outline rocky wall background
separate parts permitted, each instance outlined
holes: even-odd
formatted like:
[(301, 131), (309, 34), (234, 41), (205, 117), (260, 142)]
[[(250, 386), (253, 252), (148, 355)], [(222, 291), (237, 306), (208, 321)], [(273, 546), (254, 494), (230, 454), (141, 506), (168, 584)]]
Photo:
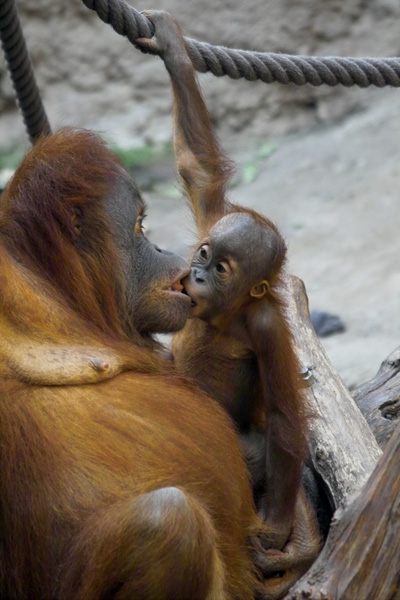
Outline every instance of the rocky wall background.
[[(170, 96), (168, 79), (161, 61), (157, 58), (143, 55), (106, 25), (79, 0), (17, 0), (38, 82), (52, 126), (70, 124), (103, 130), (120, 144), (139, 147), (165, 141), (170, 136)], [(137, 10), (148, 8), (166, 9), (178, 17), (187, 36), (212, 43), (262, 51), (323, 55), (387, 56), (400, 54), (400, 1), (394, 0), (251, 0), (242, 3), (237, 0), (159, 0), (149, 4), (148, 0), (130, 0)], [(217, 126), (222, 134), (244, 131), (246, 136), (268, 136), (301, 130), (319, 123), (330, 123), (373, 102), (387, 92), (376, 89), (368, 93), (358, 89), (299, 87), (218, 79), (209, 74), (201, 77), (203, 88)], [(4, 67), (4, 59), (0, 56), (0, 148), (13, 141), (24, 142), (24, 133), (15, 110), (14, 94)]]

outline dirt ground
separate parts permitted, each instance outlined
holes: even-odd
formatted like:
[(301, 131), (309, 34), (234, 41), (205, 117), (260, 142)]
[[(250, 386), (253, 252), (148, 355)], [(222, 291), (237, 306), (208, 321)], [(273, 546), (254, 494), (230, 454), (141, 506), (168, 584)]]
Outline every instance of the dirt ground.
[[(383, 94), (368, 111), (347, 117), (342, 123), (294, 136), (271, 140), (263, 155), (255, 139), (248, 139), (242, 135), (222, 142), (242, 168), (242, 180), (230, 191), (233, 200), (256, 208), (277, 223), (289, 245), (289, 271), (303, 279), (306, 285), (311, 309), (322, 310), (339, 315), (346, 326), (345, 332), (322, 340), (329, 357), (348, 387), (352, 388), (373, 377), (381, 362), (400, 342), (400, 204), (399, 199), (400, 163), (400, 91), (392, 90)], [(162, 196), (162, 185), (159, 193), (145, 194), (149, 207), (148, 225), (150, 238), (163, 246), (187, 255), (187, 248), (193, 239), (188, 233), (191, 224), (189, 212), (181, 198)]]

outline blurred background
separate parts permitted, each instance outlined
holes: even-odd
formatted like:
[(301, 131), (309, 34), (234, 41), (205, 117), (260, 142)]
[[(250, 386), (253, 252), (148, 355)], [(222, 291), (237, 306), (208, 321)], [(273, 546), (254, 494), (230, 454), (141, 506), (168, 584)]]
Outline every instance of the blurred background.
[[(254, 207), (277, 223), (289, 245), (289, 271), (301, 277), (306, 284), (311, 308), (339, 315), (347, 330), (322, 340), (330, 359), (350, 389), (373, 377), (382, 360), (400, 343), (400, 89), (318, 88), (231, 80), (201, 74), (200, 82), (222, 144), (237, 163), (237, 173), (231, 187), (232, 200)], [(148, 235), (153, 241), (187, 256), (193, 239), (191, 221), (177, 182), (171, 145), (171, 98), (168, 76), (161, 60), (140, 53), (77, 0), (16, 0), (39, 86), (53, 130), (66, 124), (98, 130), (105, 137), (137, 179), (149, 204)], [(166, 9), (178, 18), (187, 36), (211, 43), (253, 50), (313, 55), (370, 56), (400, 56), (400, 0), (230, 0), (155, 0), (151, 5), (142, 0), (130, 0), (135, 9)], [(1, 54), (0, 59), (0, 186), (16, 166), (29, 144)]]

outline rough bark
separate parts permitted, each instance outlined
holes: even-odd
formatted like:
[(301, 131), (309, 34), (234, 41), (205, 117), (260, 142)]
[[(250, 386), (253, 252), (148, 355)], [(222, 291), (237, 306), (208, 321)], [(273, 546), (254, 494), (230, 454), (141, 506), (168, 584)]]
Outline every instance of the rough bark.
[(374, 600), (397, 600), (400, 596), (400, 481), (399, 466), (400, 444), (400, 426), (397, 427), (372, 475), (358, 496), (345, 508), (337, 511), (325, 546), (318, 559), (307, 573), (289, 592), (284, 600)]
[(320, 342), (315, 333), (310, 320), (307, 298), (303, 283), (295, 277), (289, 277), (287, 282), (289, 309), (298, 355), (303, 365), (312, 369), (314, 382), (307, 390), (308, 402), (317, 415), (314, 420), (309, 444), (312, 461), (315, 469), (321, 476), (335, 508), (340, 507), (349, 496), (360, 490), (368, 479), (382, 453), (369, 427), (346, 387), (330, 363)]
[[(400, 475), (399, 466), (400, 444), (400, 425), (396, 426), (396, 421), (399, 417), (400, 359), (400, 348), (394, 351), (383, 363), (376, 377), (356, 390), (354, 396), (382, 445), (387, 445), (384, 453), (376, 464), (380, 451), (367, 424), (341, 380), (330, 364), (314, 332), (309, 318), (307, 298), (301, 281), (293, 277), (288, 282), (290, 316), (294, 324), (293, 328), (298, 352), (303, 364), (312, 369), (314, 382), (308, 389), (308, 401), (320, 416), (315, 419), (310, 442), (310, 448), (314, 466), (328, 487), (335, 505), (340, 507), (335, 514), (326, 543), (318, 559), (311, 568), (288, 593), (284, 600), (400, 600)], [(385, 409), (394, 419), (383, 423)]]
[(352, 394), (355, 401), (368, 423), (380, 446), (384, 448), (389, 440), (400, 420), (400, 346), (383, 361), (377, 374), (373, 379), (356, 389)]

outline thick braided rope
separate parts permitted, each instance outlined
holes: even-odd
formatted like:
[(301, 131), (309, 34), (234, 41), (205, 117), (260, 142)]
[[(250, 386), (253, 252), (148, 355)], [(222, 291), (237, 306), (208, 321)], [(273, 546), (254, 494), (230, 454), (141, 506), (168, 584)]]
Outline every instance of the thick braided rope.
[(50, 133), (50, 126), (41, 99), (26, 46), (14, 0), (0, 0), (0, 37), (8, 68), (16, 94), (27, 132), (33, 144), (40, 135)]
[[(186, 38), (187, 48), (195, 69), (201, 72), (211, 72), (217, 76), (226, 75), (234, 79), (244, 78), (250, 81), (260, 80), (266, 83), (278, 82), (284, 84), (292, 83), (298, 85), (310, 84), (314, 86), (325, 84), (331, 86), (337, 85), (366, 87), (372, 85), (379, 87), (389, 86), (400, 87), (400, 58), (362, 58), (298, 56), (272, 53), (264, 53), (233, 49), (209, 44)], [(111, 25), (116, 32), (128, 38), (132, 44), (139, 37), (151, 37), (155, 29), (149, 20), (123, 0), (81, 0), (90, 9), (96, 11), (101, 20)]]

